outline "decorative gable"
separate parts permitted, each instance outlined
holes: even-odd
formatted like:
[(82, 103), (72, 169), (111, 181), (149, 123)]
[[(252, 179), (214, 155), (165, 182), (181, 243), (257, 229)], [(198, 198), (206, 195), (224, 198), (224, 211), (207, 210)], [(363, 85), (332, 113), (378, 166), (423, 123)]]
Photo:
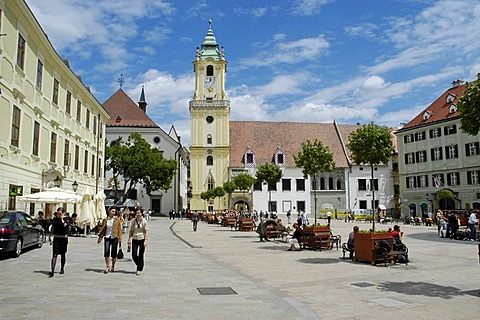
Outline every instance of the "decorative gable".
[(451, 93), (449, 93), (446, 98), (446, 102), (449, 103), (453, 102), (455, 99), (456, 97), (457, 96)]
[(458, 109), (455, 104), (451, 104), (453, 105), (450, 105), (449, 109), (449, 113), (451, 114), (455, 113)]
[(431, 117), (432, 113), (427, 110), (427, 112), (426, 110), (423, 114), (423, 120), (427, 120)]
[(286, 165), (286, 160), (285, 155), (283, 151), (280, 147), (278, 147), (274, 155), (274, 157), (273, 161), (277, 166), (281, 167), (285, 167)]
[(242, 163), (243, 162), (245, 167), (256, 167), (256, 159), (255, 154), (251, 148), (250, 149), (250, 146), (244, 154), (243, 159)]

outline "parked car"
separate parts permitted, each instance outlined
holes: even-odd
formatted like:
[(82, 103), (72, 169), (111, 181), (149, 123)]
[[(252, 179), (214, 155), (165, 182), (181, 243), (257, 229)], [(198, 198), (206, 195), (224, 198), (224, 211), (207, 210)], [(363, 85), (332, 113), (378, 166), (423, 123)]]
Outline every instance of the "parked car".
[(19, 256), (24, 248), (35, 246), (39, 248), (43, 245), (45, 234), (44, 230), (37, 220), (34, 219), (24, 212), (18, 211), (0, 211), (0, 253), (9, 252), (15, 257)]

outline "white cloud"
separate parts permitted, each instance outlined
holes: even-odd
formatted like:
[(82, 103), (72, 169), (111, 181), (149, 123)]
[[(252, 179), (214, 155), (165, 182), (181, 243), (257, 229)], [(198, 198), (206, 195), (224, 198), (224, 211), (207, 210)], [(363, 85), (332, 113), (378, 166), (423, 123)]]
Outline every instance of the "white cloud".
[(313, 15), (319, 12), (321, 7), (331, 1), (329, 0), (296, 0), (293, 5), (292, 10), (292, 14), (297, 15), (306, 16)]
[(278, 75), (273, 78), (268, 84), (256, 87), (251, 90), (251, 93), (255, 95), (259, 95), (264, 97), (268, 96), (272, 96), (286, 94), (294, 94), (299, 93), (302, 91), (298, 88), (307, 81), (308, 81), (309, 77), (306, 73), (299, 73), (298, 74), (288, 75)]
[(354, 26), (349, 26), (344, 29), (345, 33), (346, 33), (351, 36), (359, 36), (364, 37), (371, 40), (377, 39), (378, 35), (376, 33), (380, 28), (376, 25), (372, 23), (368, 22), (367, 22)]

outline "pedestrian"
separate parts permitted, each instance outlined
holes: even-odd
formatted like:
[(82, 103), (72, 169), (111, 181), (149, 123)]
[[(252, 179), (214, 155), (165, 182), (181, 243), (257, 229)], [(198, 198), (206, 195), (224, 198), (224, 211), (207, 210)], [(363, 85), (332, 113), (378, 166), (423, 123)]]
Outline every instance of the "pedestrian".
[[(108, 212), (108, 216), (103, 221), (100, 227), (98, 237), (97, 244), (104, 240), (104, 255), (106, 266), (104, 273), (114, 272), (117, 256), (119, 243), (121, 248), (122, 234), (122, 225), (123, 221), (118, 217), (116, 215), (116, 208), (112, 207)], [(111, 267), (110, 264), (110, 256), (111, 258)]]
[(347, 243), (347, 247), (349, 250), (349, 259), (353, 260), (354, 252), (354, 246), (355, 232), (356, 234), (359, 230), (359, 228), (358, 226), (354, 226), (352, 231), (349, 234), (349, 235)]
[(147, 220), (143, 219), (142, 212), (141, 208), (137, 208), (135, 212), (136, 212), (136, 217), (131, 221), (128, 241), (128, 245), (131, 246), (132, 258), (136, 265), (136, 274), (138, 277), (142, 273), (144, 266), (144, 253), (147, 246), (148, 225)]
[(307, 225), (307, 215), (305, 211), (303, 210), (301, 215), (302, 219), (302, 225)]
[(199, 216), (197, 211), (194, 211), (192, 214), (193, 231), (197, 231), (198, 222), (199, 220)]
[[(49, 271), (49, 277), (53, 277), (54, 275), (58, 255), (62, 256), (61, 257), (61, 267), (60, 274), (64, 274), (64, 270), (66, 262), (66, 255), (68, 243), (68, 224), (63, 220), (64, 209), (61, 207), (59, 207), (56, 212), (56, 217), (52, 220), (51, 230), (49, 234), (49, 241), (52, 246), (51, 273)], [(53, 237), (53, 243), (52, 240), (52, 235)]]
[(292, 220), (291, 217), (291, 212), (289, 209), (286, 214), (287, 220), (287, 224), (291, 224)]
[(468, 222), (468, 228), (470, 229), (469, 238), (472, 241), (477, 241), (477, 228), (478, 220), (475, 212), (473, 211), (472, 211), (469, 217)]
[(332, 216), (332, 214), (329, 210), (327, 213), (327, 221), (328, 225), (330, 225)]

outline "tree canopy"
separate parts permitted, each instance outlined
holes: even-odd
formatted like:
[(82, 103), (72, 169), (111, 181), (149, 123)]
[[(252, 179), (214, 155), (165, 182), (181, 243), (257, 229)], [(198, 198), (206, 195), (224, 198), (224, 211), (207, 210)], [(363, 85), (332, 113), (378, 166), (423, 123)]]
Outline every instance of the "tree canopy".
[(276, 184), (282, 178), (283, 174), (282, 170), (279, 167), (272, 163), (266, 163), (262, 165), (261, 165), (257, 168), (256, 175), (256, 180), (260, 182), (265, 182), (270, 186)]
[(461, 118), (461, 130), (466, 133), (473, 136), (477, 135), (480, 130), (480, 72), (476, 83), (471, 83), (467, 84), (465, 92), (463, 96), (459, 100), (457, 105)]
[(246, 173), (242, 173), (233, 177), (232, 181), (238, 190), (243, 191), (243, 192), (248, 191), (255, 182), (255, 178), (250, 175), (251, 174)]
[(138, 133), (132, 133), (125, 142), (120, 138), (110, 145), (107, 145), (105, 149), (105, 166), (106, 170), (112, 170), (114, 179), (118, 179), (121, 176), (124, 182), (124, 194), (127, 195), (138, 183), (142, 184), (145, 190), (148, 195), (157, 190), (168, 190), (171, 186), (172, 181), (176, 171), (177, 163), (175, 159), (165, 159), (161, 151), (153, 147)]
[(303, 168), (302, 172), (305, 178), (308, 178), (309, 175), (313, 176), (321, 172), (328, 172), (332, 171), (335, 167), (335, 162), (333, 158), (333, 154), (328, 147), (323, 145), (322, 141), (316, 140), (312, 142), (308, 140), (302, 144), (302, 150), (298, 154), (294, 156), (295, 165), (300, 168)]
[(389, 126), (380, 126), (373, 123), (369, 123), (362, 126), (349, 135), (349, 142), (347, 146), (351, 153), (351, 157), (356, 164), (367, 164), (371, 166), (381, 164), (388, 164), (391, 156), (394, 150), (392, 137)]

